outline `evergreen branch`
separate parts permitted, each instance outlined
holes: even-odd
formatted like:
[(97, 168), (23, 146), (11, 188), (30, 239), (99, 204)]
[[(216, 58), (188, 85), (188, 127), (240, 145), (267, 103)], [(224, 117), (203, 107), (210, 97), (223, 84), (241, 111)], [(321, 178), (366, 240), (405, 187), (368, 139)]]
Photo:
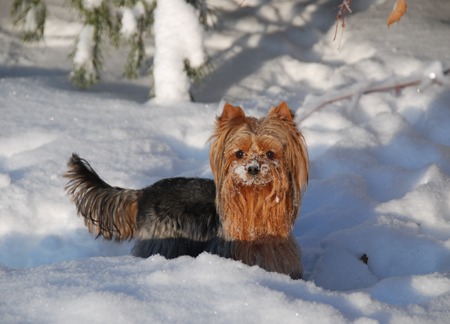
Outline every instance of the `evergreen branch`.
[(194, 83), (198, 85), (208, 74), (210, 74), (213, 69), (213, 64), (208, 60), (202, 65), (198, 67), (195, 68), (191, 66), (189, 60), (185, 59), (184, 62), (184, 68), (187, 75)]
[[(110, 30), (114, 24), (112, 18), (112, 12), (109, 5), (106, 1), (101, 2), (100, 6), (93, 8), (84, 8), (84, 0), (70, 0), (73, 6), (77, 8), (84, 17), (84, 26), (93, 26), (92, 39), (92, 44), (82, 46), (90, 46), (90, 49), (83, 49), (88, 51), (89, 62), (83, 62), (80, 64), (74, 63), (74, 68), (69, 77), (72, 83), (78, 87), (85, 89), (97, 83), (100, 78), (102, 67), (102, 50), (101, 52), (102, 36), (106, 30)], [(75, 62), (75, 60), (78, 50), (79, 52), (80, 36), (71, 55)]]
[(97, 83), (99, 79), (100, 70), (101, 66), (100, 55), (98, 51), (98, 46), (95, 45), (96, 33), (95, 26), (89, 25), (85, 25), (79, 35), (73, 51), (70, 55), (75, 66), (69, 76), (70, 81), (76, 86), (80, 88), (85, 89)]
[(98, 82), (98, 76), (88, 71), (83, 67), (79, 67), (81, 68), (75, 68), (70, 74), (69, 78), (72, 83), (76, 86), (81, 89), (86, 89), (94, 85)]
[(124, 67), (124, 76), (130, 79), (138, 77), (138, 71), (141, 66), (145, 56), (145, 50), (142, 38), (138, 36), (134, 36), (135, 41), (132, 41), (132, 45), (128, 56), (127, 61)]
[[(154, 12), (157, 4), (155, 0), (107, 0), (97, 1), (75, 0), (65, 0), (78, 14), (84, 25), (84, 36), (79, 35), (69, 56), (73, 62), (73, 68), (69, 78), (74, 85), (83, 89), (90, 87), (99, 81), (103, 63), (102, 50), (103, 41), (107, 39), (117, 48), (126, 41), (131, 46), (124, 68), (124, 76), (131, 78), (137, 78), (140, 70), (150, 70), (144, 66), (146, 63), (145, 42), (146, 35), (151, 33), (154, 20)], [(15, 26), (22, 28), (22, 37), (24, 41), (34, 41), (42, 39), (44, 35), (45, 22), (47, 14), (45, 0), (12, 0), (11, 13)], [(211, 17), (215, 16), (215, 12), (208, 7), (206, 0), (183, 0), (193, 6), (198, 14), (199, 21), (206, 27), (211, 23)], [(186, 59), (184, 63), (186, 73), (191, 80), (198, 84), (212, 69), (212, 64), (208, 62), (199, 67), (193, 68)], [(129, 28), (128, 35), (122, 35), (122, 24), (124, 8), (132, 9), (137, 26)], [(136, 27), (136, 33), (132, 29)]]
[(14, 0), (11, 9), (11, 14), (13, 21), (14, 26), (20, 29), (22, 34), (21, 36), (23, 41), (26, 42), (38, 41), (42, 39), (44, 35), (46, 16), (46, 6), (43, 0)]
[[(210, 27), (209, 26), (208, 21), (212, 21), (214, 20), (217, 15), (215, 10), (209, 7), (206, 0), (186, 0), (186, 2), (190, 4), (198, 11), (199, 19), (200, 23), (206, 28)], [(211, 22), (212, 26), (215, 23)]]
[(145, 57), (145, 52), (144, 39), (146, 31), (150, 29), (153, 24), (154, 20), (153, 14), (156, 7), (156, 1), (149, 5), (144, 1), (141, 2), (145, 9), (145, 14), (139, 17), (137, 21), (137, 34), (133, 35), (129, 40), (131, 47), (130, 51), (128, 55), (127, 61), (124, 67), (124, 71), (123, 75), (129, 79), (138, 77), (138, 71), (142, 68)]

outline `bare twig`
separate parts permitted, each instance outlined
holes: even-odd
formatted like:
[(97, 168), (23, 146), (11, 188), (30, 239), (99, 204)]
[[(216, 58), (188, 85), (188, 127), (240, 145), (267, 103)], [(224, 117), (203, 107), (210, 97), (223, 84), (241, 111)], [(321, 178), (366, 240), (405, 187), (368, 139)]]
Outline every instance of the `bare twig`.
[(351, 1), (352, 0), (343, 0), (342, 3), (343, 4), (338, 5), (339, 10), (337, 16), (336, 21), (336, 25), (335, 34), (333, 40), (337, 39), (336, 38), (339, 22), (342, 21), (341, 24), (341, 25), (344, 30), (345, 26), (345, 17), (347, 13), (347, 12), (352, 13), (352, 11), (350, 7)]
[[(353, 98), (353, 97), (376, 92), (383, 92), (391, 90), (399, 91), (407, 87), (416, 86), (423, 84), (425, 79), (430, 84), (443, 84), (442, 80), (434, 75), (429, 75), (427, 80), (424, 77), (412, 76), (414, 77), (407, 77), (400, 80), (396, 79), (378, 82), (373, 82), (359, 87), (359, 91), (355, 91), (354, 87), (345, 90), (341, 90), (333, 94), (324, 96), (305, 109), (306, 111), (297, 118), (297, 122), (300, 123), (307, 119), (310, 115), (326, 106), (327, 105), (339, 101)], [(450, 75), (450, 68), (449, 68), (442, 71), (442, 76)]]

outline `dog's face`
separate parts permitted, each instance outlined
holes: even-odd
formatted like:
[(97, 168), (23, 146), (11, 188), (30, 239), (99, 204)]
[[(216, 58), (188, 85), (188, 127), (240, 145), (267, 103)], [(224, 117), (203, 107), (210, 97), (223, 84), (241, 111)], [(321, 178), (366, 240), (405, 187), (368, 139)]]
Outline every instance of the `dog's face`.
[(285, 171), (283, 152), (283, 144), (272, 134), (259, 134), (258, 130), (251, 128), (259, 124), (255, 121), (249, 124), (245, 123), (240, 126), (234, 133), (230, 135), (224, 147), (225, 175), (229, 177), (236, 187), (247, 186), (252, 186), (257, 187), (271, 185), (276, 177), (280, 177), (280, 173)]
[[(293, 114), (284, 102), (278, 106), (270, 110), (266, 117), (259, 119), (246, 116), (241, 108), (226, 104), (222, 116), (217, 119), (216, 130), (210, 153), (210, 160), (217, 191), (216, 204), (224, 226), (232, 222), (231, 228), (225, 229), (226, 233), (237, 232), (239, 239), (251, 239), (255, 237), (267, 235), (278, 236), (285, 236), (289, 234), (299, 210), (302, 191), (307, 184), (308, 164), (306, 146), (302, 136), (293, 122)], [(236, 234), (231, 234), (232, 238), (236, 239)], [(237, 225), (236, 219), (240, 220)]]

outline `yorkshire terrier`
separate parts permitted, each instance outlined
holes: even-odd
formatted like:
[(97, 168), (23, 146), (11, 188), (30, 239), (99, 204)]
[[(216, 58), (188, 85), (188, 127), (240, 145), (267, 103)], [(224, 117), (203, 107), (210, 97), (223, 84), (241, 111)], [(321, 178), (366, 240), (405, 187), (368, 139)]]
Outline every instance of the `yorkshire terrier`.
[(258, 119), (246, 116), (243, 110), (230, 104), (225, 104), (222, 115), (216, 119), (215, 133), (211, 136), (210, 162), (214, 180), (195, 178), (171, 178), (161, 180), (148, 187), (138, 190), (113, 187), (103, 181), (85, 160), (73, 153), (65, 177), (70, 179), (66, 188), (90, 232), (109, 240), (113, 239), (117, 241), (136, 239), (133, 255), (144, 258), (157, 253), (171, 259), (183, 255), (197, 256), (204, 251), (240, 261), (248, 265), (257, 265), (266, 270), (286, 274), (295, 279), (302, 278), (301, 251), (291, 233), (300, 209), (302, 196), (308, 181), (308, 156), (305, 141), (294, 121), (294, 114), (284, 102), (269, 111), (266, 117)]

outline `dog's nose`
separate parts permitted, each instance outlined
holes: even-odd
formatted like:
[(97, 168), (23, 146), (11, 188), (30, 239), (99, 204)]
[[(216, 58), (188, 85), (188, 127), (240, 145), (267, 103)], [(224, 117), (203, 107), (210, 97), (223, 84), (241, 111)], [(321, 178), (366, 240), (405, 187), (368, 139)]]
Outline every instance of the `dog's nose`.
[(250, 164), (247, 168), (247, 172), (254, 176), (258, 174), (260, 170), (260, 166), (257, 164)]

